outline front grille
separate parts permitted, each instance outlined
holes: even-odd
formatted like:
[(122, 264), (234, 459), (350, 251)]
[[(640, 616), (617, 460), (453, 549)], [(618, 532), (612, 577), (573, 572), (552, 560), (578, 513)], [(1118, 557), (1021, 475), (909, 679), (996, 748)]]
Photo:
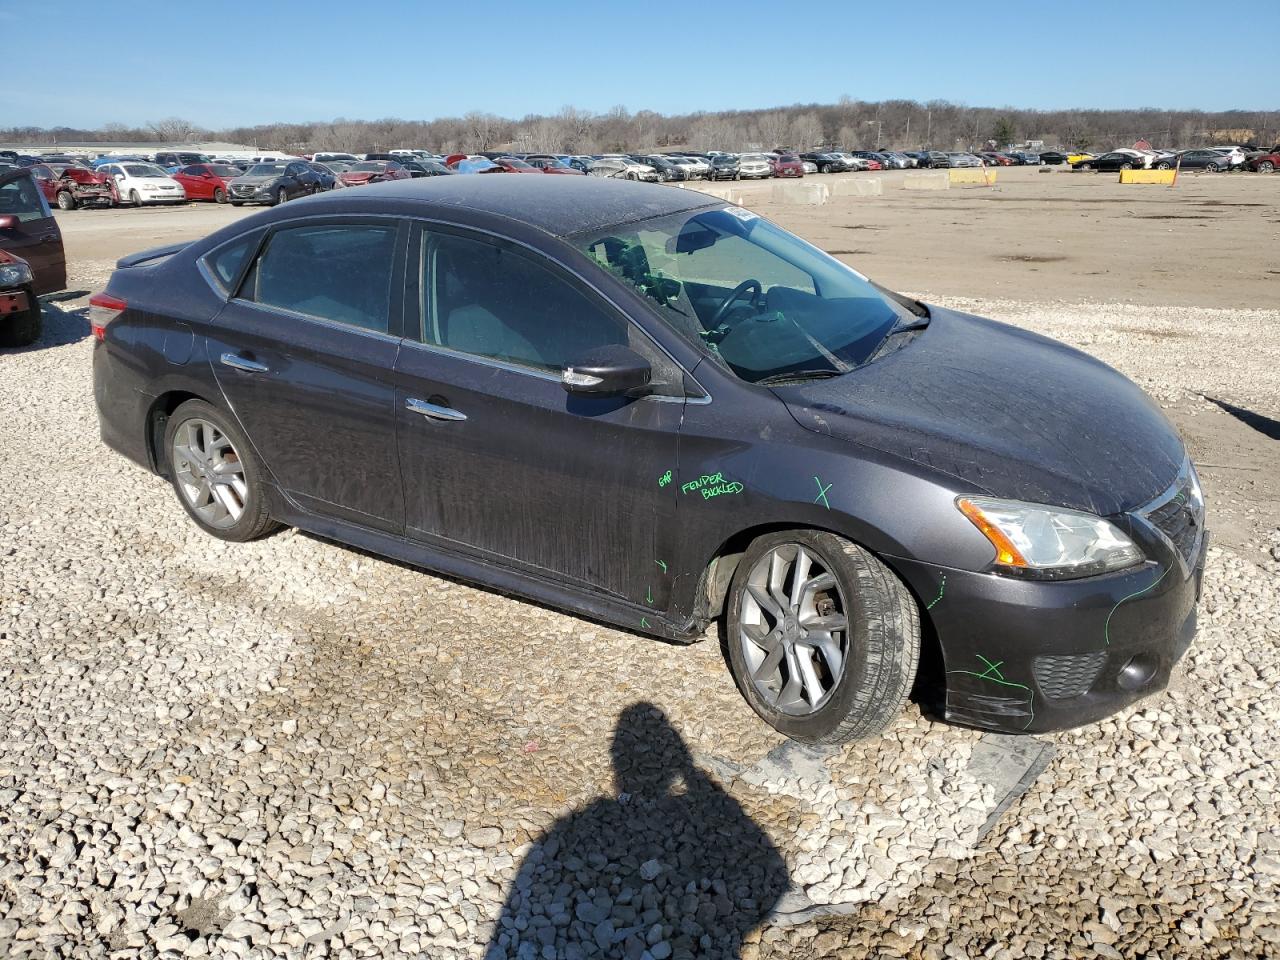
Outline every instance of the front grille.
[(1172, 545), (1189, 569), (1192, 565), (1200, 547), (1204, 530), (1204, 506), (1195, 477), (1188, 463), (1170, 488), (1140, 512), (1145, 519)]
[(1106, 651), (1097, 651), (1087, 654), (1047, 656), (1039, 656), (1034, 659), (1033, 668), (1037, 684), (1048, 698), (1061, 700), (1080, 696), (1088, 691), (1095, 681), (1106, 658)]

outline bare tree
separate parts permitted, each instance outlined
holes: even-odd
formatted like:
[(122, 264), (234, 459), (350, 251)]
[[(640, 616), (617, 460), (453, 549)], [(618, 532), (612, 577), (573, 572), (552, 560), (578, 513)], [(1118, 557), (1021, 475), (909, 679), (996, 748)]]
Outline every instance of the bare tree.
[(470, 112), (463, 119), (466, 126), (466, 132), (471, 143), (477, 151), (488, 151), (499, 142), (504, 121), (500, 118), (492, 114), (476, 112)]
[(178, 142), (191, 140), (202, 132), (194, 123), (177, 117), (171, 117), (149, 123), (149, 127), (157, 140)]
[(787, 113), (780, 111), (775, 111), (759, 116), (756, 122), (756, 127), (763, 149), (770, 150), (783, 145), (786, 140), (789, 130), (789, 119)]
[(792, 145), (801, 150), (807, 150), (819, 145), (823, 138), (823, 125), (816, 113), (809, 112), (799, 115), (792, 120), (789, 127), (789, 135)]

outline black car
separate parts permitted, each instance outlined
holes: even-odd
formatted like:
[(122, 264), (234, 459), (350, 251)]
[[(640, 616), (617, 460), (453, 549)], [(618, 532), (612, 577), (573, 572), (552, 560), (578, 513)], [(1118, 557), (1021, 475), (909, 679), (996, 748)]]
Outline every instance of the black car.
[(1229, 159), (1218, 151), (1207, 149), (1194, 149), (1181, 152), (1172, 156), (1162, 157), (1154, 164), (1156, 168), (1166, 170), (1178, 167), (1182, 169), (1201, 169), (1210, 172), (1217, 172), (1229, 169)]
[(659, 155), (630, 155), (630, 159), (636, 162), (650, 166), (657, 172), (660, 180), (664, 182), (680, 181), (690, 179), (690, 168), (674, 162), (667, 157)]
[(842, 156), (819, 152), (800, 153), (801, 159), (815, 165), (819, 173), (829, 173), (846, 172), (850, 167)]
[(319, 190), (323, 191), (332, 189), (336, 186), (337, 178), (334, 172), (329, 168), (321, 163), (310, 161), (305, 162), (306, 167), (317, 175), (319, 179)]
[(240, 176), (229, 181), (227, 187), (232, 206), (240, 206), (246, 203), (260, 203), (270, 205), (277, 205), (296, 198), (321, 192), (325, 189), (322, 175), (313, 170), (307, 161), (274, 161), (257, 164)]
[(438, 161), (427, 159), (409, 160), (402, 161), (401, 165), (408, 170), (413, 178), (429, 177), (456, 174), (455, 170)]
[(725, 179), (736, 180), (740, 179), (740, 161), (737, 155), (720, 154), (711, 158), (707, 180), (720, 180)]
[(1079, 161), (1072, 165), (1074, 169), (1087, 171), (1091, 170), (1107, 172), (1113, 172), (1121, 170), (1142, 169), (1144, 165), (1143, 159), (1129, 153), (1113, 151), (1094, 157)]
[(699, 194), (604, 178), (461, 176), (381, 183), (242, 219), (203, 239), (125, 258), (94, 303), (94, 393), (104, 442), (170, 481), (182, 506), (201, 530), (229, 541), (246, 541), (287, 525), (645, 633), (691, 643), (722, 617), (731, 669), (745, 699), (771, 726), (804, 742), (835, 742), (876, 733), (897, 716), (924, 657), (927, 689), (952, 721), (1008, 732), (1047, 731), (1089, 722), (1164, 687), (1192, 637), (1205, 548), (1203, 497), (1179, 434), (1137, 386), (1103, 363), (1042, 336), (893, 294), (754, 213)]
[(1068, 162), (1067, 155), (1058, 151), (1044, 151), (1039, 154), (1040, 162), (1045, 165), (1063, 165)]

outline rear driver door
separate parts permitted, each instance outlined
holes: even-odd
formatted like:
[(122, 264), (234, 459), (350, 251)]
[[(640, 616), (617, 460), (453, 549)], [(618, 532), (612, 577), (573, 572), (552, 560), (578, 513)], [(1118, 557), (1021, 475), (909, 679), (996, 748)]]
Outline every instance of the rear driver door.
[(0, 247), (26, 260), (33, 271), (36, 294), (52, 293), (66, 288), (66, 270), (65, 255), (60, 230), (48, 204), (28, 169), (22, 168), (0, 175), (0, 217), (7, 217), (8, 226), (0, 229)]

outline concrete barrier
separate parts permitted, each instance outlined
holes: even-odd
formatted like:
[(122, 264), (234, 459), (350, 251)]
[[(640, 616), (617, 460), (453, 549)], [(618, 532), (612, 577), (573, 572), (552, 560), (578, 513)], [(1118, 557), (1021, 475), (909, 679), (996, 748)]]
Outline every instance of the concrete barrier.
[(741, 194), (736, 188), (703, 181), (677, 184), (682, 188), (692, 190), (732, 202), (737, 202), (732, 199), (732, 194)]
[(835, 197), (855, 197), (876, 196), (883, 195), (882, 180), (874, 178), (845, 178), (836, 178), (829, 181), (831, 195)]
[(1173, 185), (1176, 181), (1176, 170), (1133, 169), (1131, 170), (1120, 170), (1119, 175), (1119, 182), (1121, 183)]
[(812, 182), (792, 181), (772, 184), (771, 199), (776, 203), (803, 205), (824, 205), (829, 201), (830, 191), (826, 184)]
[(905, 178), (903, 184), (904, 189), (913, 190), (949, 190), (950, 180), (946, 171), (908, 173)]
[(996, 182), (997, 174), (996, 170), (984, 170), (980, 168), (948, 169), (948, 175), (950, 184), (969, 185), (990, 185)]

